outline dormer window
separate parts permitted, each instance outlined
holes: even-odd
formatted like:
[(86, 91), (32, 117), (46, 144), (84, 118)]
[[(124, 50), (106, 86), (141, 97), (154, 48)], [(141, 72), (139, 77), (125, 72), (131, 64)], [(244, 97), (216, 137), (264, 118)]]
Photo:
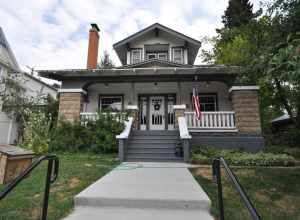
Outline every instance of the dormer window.
[(142, 50), (140, 49), (135, 49), (131, 51), (131, 63), (133, 64), (141, 62), (142, 58)]
[(163, 60), (168, 60), (168, 53), (158, 53), (158, 59)]
[(182, 48), (173, 48), (173, 53), (172, 53), (173, 55), (172, 60), (177, 63), (183, 63), (183, 52)]
[(147, 53), (147, 59), (156, 59), (157, 58), (157, 54), (155, 53)]

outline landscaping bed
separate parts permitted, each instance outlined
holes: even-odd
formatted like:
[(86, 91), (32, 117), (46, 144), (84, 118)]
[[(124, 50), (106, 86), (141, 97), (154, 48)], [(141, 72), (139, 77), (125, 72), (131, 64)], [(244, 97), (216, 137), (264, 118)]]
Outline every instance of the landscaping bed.
[(241, 166), (291, 166), (300, 165), (299, 161), (292, 156), (285, 153), (277, 153), (265, 152), (251, 153), (240, 150), (221, 150), (213, 148), (203, 147), (192, 153), (191, 162), (195, 164), (206, 164), (211, 165), (214, 158), (219, 157), (223, 157), (230, 165)]
[[(48, 219), (56, 220), (65, 216), (70, 213), (74, 205), (73, 198), (81, 191), (107, 173), (116, 166), (119, 165), (115, 154), (103, 154), (99, 155), (93, 154), (78, 154), (62, 153), (59, 154), (60, 164), (59, 176), (56, 182), (51, 187), (51, 188), (48, 212)], [(32, 172), (32, 174), (19, 185), (5, 198), (0, 203), (0, 219), (29, 220), (35, 220), (40, 219), (43, 196), (46, 171), (46, 162), (44, 164)], [(4, 188), (4, 186), (0, 184), (0, 190)]]
[[(285, 219), (292, 220), (296, 220), (300, 219), (300, 168), (292, 167), (277, 168), (267, 167), (258, 167), (254, 168), (244, 167), (242, 168), (233, 168), (233, 170), (255, 206), (263, 219), (266, 220), (280, 220)], [(245, 219), (243, 220), (251, 219), (250, 215), (240, 199), (238, 194), (226, 178), (223, 172), (222, 178), (225, 215), (225, 219), (236, 220)], [(210, 167), (201, 167), (192, 170), (194, 177), (206, 192), (212, 201), (211, 213), (217, 218), (219, 217), (219, 213), (217, 199), (217, 185), (212, 182), (212, 173)]]

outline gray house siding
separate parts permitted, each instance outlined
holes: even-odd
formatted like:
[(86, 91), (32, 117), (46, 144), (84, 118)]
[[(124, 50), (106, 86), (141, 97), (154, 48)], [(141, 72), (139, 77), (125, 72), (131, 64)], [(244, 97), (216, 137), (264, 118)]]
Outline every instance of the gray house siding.
[[(193, 86), (193, 82), (183, 82), (179, 83), (173, 82), (159, 82), (155, 85), (153, 81), (152, 83), (99, 83), (92, 85), (87, 89), (88, 95), (88, 102), (85, 103), (84, 112), (93, 112), (97, 111), (98, 107), (98, 101), (99, 95), (107, 95), (122, 94), (124, 97), (123, 103), (125, 107), (128, 105), (138, 105), (138, 95), (143, 94), (176, 94), (177, 104), (186, 104), (189, 111), (192, 105), (191, 102), (191, 95)], [(228, 86), (224, 83), (220, 82), (211, 82), (208, 84), (204, 82), (197, 83), (199, 89), (197, 90), (201, 93), (216, 93), (218, 100), (218, 111), (231, 111), (232, 109), (231, 104), (229, 98)]]

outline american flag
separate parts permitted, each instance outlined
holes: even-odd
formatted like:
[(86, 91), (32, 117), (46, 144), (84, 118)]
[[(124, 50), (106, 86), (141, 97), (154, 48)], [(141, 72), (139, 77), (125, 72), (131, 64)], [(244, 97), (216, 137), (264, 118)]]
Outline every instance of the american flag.
[(193, 99), (192, 97), (194, 108), (196, 113), (196, 117), (199, 121), (201, 118), (201, 110), (199, 98), (198, 93), (196, 88), (193, 88)]

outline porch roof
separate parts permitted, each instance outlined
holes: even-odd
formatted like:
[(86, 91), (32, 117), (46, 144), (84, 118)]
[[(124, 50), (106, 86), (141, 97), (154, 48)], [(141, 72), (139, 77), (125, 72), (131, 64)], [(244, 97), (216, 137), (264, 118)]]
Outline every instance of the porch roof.
[(95, 69), (92, 70), (88, 69), (72, 69), (50, 70), (38, 70), (40, 76), (62, 81), (74, 79), (79, 80), (89, 80), (94, 79), (99, 80), (110, 79), (114, 81), (121, 81), (126, 78), (131, 79), (141, 80), (145, 79), (147, 81), (147, 77), (150, 77), (150, 80), (161, 79), (179, 80), (181, 79), (194, 80), (195, 76), (197, 76), (199, 80), (207, 78), (211, 80), (220, 77), (229, 80), (235, 77), (240, 71), (240, 67), (235, 66), (213, 65), (200, 65), (202, 66), (182, 67), (158, 67), (136, 68), (131, 68)]

